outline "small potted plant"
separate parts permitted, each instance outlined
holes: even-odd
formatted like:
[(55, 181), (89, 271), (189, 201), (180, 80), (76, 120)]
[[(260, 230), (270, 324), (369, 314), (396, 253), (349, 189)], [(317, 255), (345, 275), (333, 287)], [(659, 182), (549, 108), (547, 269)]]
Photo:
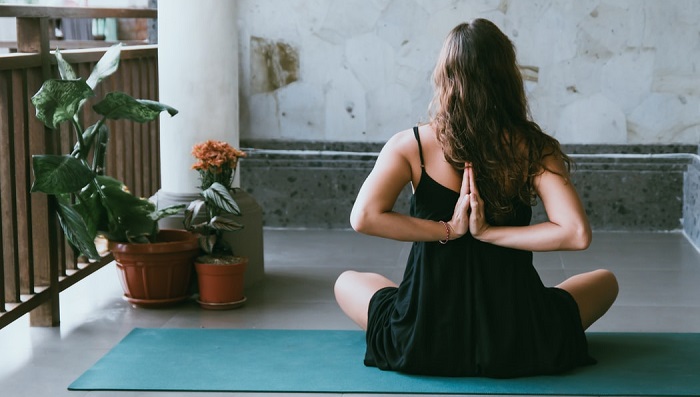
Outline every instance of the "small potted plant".
[[(87, 128), (83, 128), (83, 106), (87, 100), (95, 95), (94, 89), (104, 79), (116, 71), (120, 60), (121, 43), (109, 48), (95, 66), (87, 80), (80, 79), (57, 49), (56, 58), (61, 79), (48, 79), (32, 98), (37, 118), (53, 130), (66, 121), (72, 126), (77, 140), (73, 150), (65, 155), (34, 155), (32, 159), (34, 178), (32, 192), (44, 192), (56, 200), (57, 213), (64, 235), (76, 253), (90, 260), (99, 260), (101, 256), (94, 243), (97, 238), (108, 239), (108, 247), (116, 259), (126, 299), (134, 304), (147, 306), (168, 304), (189, 299), (189, 282), (194, 257), (198, 252), (196, 235), (183, 230), (158, 230), (158, 219), (178, 213), (185, 205), (173, 206), (158, 210), (150, 200), (132, 195), (122, 182), (105, 175), (105, 159), (109, 137), (107, 120), (129, 120), (142, 123), (154, 120), (165, 110), (173, 117), (178, 111), (160, 102), (134, 98), (122, 92), (111, 92), (92, 107), (99, 121)], [(138, 256), (143, 252), (154, 259), (143, 259)], [(164, 279), (172, 282), (163, 285)]]
[(201, 183), (200, 198), (191, 202), (185, 211), (184, 222), (185, 229), (199, 234), (199, 245), (203, 255), (199, 256), (195, 261), (198, 282), (200, 306), (207, 309), (230, 309), (239, 307), (245, 302), (244, 289), (244, 277), (249, 258), (236, 256), (223, 236), (224, 233), (240, 230), (244, 227), (232, 217), (241, 215), (240, 208), (231, 194), (233, 181), (237, 167), (238, 159), (247, 155), (225, 142), (209, 140), (194, 146), (192, 153), (198, 161), (191, 167), (199, 172)]

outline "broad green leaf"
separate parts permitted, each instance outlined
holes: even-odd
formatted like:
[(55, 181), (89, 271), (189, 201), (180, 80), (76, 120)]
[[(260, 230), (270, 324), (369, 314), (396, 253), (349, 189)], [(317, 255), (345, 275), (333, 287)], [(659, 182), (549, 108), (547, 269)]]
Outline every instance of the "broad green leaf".
[(97, 236), (99, 231), (108, 229), (108, 222), (109, 220), (107, 210), (102, 203), (102, 199), (95, 186), (95, 184), (90, 184), (85, 187), (81, 193), (77, 195), (77, 202), (72, 206), (82, 217), (85, 223), (89, 233), (93, 236)]
[(93, 260), (99, 260), (100, 258), (95, 246), (94, 239), (95, 235), (89, 231), (81, 215), (67, 202), (63, 200), (58, 200), (58, 216), (63, 231), (70, 244), (78, 250), (82, 254)]
[[(102, 197), (95, 184), (91, 183), (84, 188), (78, 196), (78, 202), (73, 206), (82, 216), (85, 221), (89, 231), (94, 235), (109, 229), (109, 219), (108, 208), (104, 205)], [(97, 184), (103, 189), (108, 186), (118, 190), (126, 190), (125, 185), (120, 181), (111, 177), (98, 175), (96, 176)]]
[(134, 241), (143, 242), (144, 238), (148, 239), (157, 229), (157, 224), (152, 218), (151, 214), (156, 211), (155, 204), (144, 198), (137, 197), (125, 190), (123, 185), (119, 186), (111, 182), (107, 185), (103, 185), (102, 190), (104, 197), (103, 205), (107, 208), (107, 213), (109, 217), (110, 230), (100, 231), (109, 239), (113, 241)]
[(241, 215), (240, 208), (226, 187), (216, 181), (209, 188), (202, 192), (204, 199), (208, 205), (212, 205), (224, 212), (236, 215)]
[(114, 73), (118, 68), (120, 60), (120, 55), (122, 44), (118, 43), (110, 47), (105, 53), (95, 66), (87, 80), (87, 84), (93, 89), (105, 78)]
[[(57, 50), (56, 48), (55, 55), (60, 75), (63, 80), (75, 80), (79, 78), (69, 63), (65, 61), (58, 48)], [(95, 88), (92, 85), (91, 88)]]
[(54, 129), (61, 123), (72, 119), (79, 109), (82, 101), (95, 95), (94, 91), (81, 79), (76, 80), (46, 80), (38, 92), (30, 99), (36, 108), (36, 117), (40, 119), (47, 127)]
[(244, 228), (244, 226), (230, 218), (223, 216), (216, 216), (211, 219), (210, 225), (213, 229), (224, 231), (236, 231)]
[(128, 190), (122, 181), (116, 179), (108, 176), (101, 176), (101, 175), (96, 177), (98, 184), (102, 187), (112, 187), (117, 188), (123, 190)]
[(152, 109), (161, 112), (166, 110), (171, 117), (177, 115), (179, 111), (171, 106), (156, 101), (145, 99), (137, 99), (140, 103)]
[(177, 110), (158, 102), (146, 100), (136, 99), (122, 92), (110, 92), (103, 100), (93, 106), (94, 111), (106, 118), (115, 120), (126, 119), (141, 123), (151, 121), (156, 119), (162, 111), (167, 111), (172, 116), (177, 114)]
[(32, 192), (42, 192), (48, 194), (56, 194), (76, 192), (80, 190), (93, 180), (94, 176), (93, 172), (79, 160), (71, 156), (65, 155), (32, 155), (33, 162), (34, 182), (31, 189)]
[[(79, 78), (72, 67), (63, 57), (59, 49), (57, 47), (55, 54), (59, 72), (62, 80), (76, 80)], [(76, 111), (73, 117), (78, 122), (78, 114), (87, 99), (82, 99), (79, 103)], [(95, 88), (92, 85), (91, 88)]]

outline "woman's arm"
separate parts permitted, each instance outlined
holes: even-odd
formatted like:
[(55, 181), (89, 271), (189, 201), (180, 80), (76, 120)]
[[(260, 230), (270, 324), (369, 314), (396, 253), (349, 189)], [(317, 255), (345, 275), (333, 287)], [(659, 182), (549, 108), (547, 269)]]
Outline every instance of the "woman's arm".
[(478, 195), (478, 190), (472, 181), (471, 189), (472, 193), (470, 202), (471, 207), (470, 226), (471, 233), (476, 239), (496, 245), (518, 249), (533, 251), (578, 250), (588, 249), (592, 237), (589, 223), (579, 197), (571, 181), (564, 177), (569, 175), (562, 161), (552, 156), (548, 156), (544, 161), (545, 170), (534, 180), (536, 192), (542, 201), (548, 218), (547, 222), (521, 227), (505, 227), (491, 226), (485, 223), (483, 212), (483, 202)]
[(416, 152), (417, 145), (411, 131), (407, 130), (394, 135), (385, 145), (380, 153), (373, 169), (361, 187), (351, 213), (350, 221), (353, 229), (361, 233), (403, 241), (433, 241), (444, 240), (447, 234), (444, 225), (438, 222), (417, 218), (394, 212), (393, 207), (399, 195), (403, 189), (412, 179), (412, 171), (409, 157)]

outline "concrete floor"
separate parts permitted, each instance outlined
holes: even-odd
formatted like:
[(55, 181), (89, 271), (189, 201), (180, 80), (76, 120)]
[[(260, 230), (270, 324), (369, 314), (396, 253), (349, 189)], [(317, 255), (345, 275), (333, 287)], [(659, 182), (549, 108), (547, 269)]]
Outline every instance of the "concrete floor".
[[(173, 308), (156, 310), (134, 308), (121, 299), (121, 290), (113, 264), (109, 265), (61, 294), (62, 325), (55, 328), (29, 328), (27, 316), (0, 331), (0, 397), (68, 396), (115, 396), (122, 397), (145, 396), (240, 396), (246, 393), (100, 392), (72, 392), (65, 388), (90, 367), (135, 327), (328, 329), (356, 329), (353, 323), (345, 317), (335, 303), (332, 288), (335, 279), (345, 269), (377, 271), (398, 280), (401, 276), (410, 245), (361, 235), (346, 230), (264, 230), (266, 282), (247, 290), (248, 301), (243, 308), (230, 311), (205, 311), (192, 302)], [(615, 306), (589, 331), (700, 332), (700, 253), (680, 233), (595, 233), (593, 245), (585, 252), (536, 253), (535, 264), (545, 284), (552, 285), (576, 273), (602, 267), (613, 270), (618, 275), (621, 291)]]

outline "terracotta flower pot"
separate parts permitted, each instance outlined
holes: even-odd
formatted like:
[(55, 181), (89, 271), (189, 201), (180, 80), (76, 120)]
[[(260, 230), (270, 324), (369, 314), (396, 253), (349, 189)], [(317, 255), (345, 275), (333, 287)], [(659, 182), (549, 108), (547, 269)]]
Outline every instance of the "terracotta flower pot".
[(200, 253), (198, 243), (197, 236), (185, 230), (166, 229), (160, 231), (158, 235), (158, 243), (140, 244), (109, 242), (108, 247), (114, 256), (126, 300), (134, 305), (148, 307), (166, 306), (181, 302), (189, 298), (189, 290), (194, 260)]
[(197, 272), (199, 291), (200, 296), (198, 301), (203, 308), (216, 310), (231, 309), (239, 307), (245, 302), (246, 298), (244, 295), (244, 278), (246, 269), (248, 262), (248, 258), (244, 257), (233, 257), (234, 260), (229, 263), (200, 263), (199, 259), (195, 263), (195, 267)]

